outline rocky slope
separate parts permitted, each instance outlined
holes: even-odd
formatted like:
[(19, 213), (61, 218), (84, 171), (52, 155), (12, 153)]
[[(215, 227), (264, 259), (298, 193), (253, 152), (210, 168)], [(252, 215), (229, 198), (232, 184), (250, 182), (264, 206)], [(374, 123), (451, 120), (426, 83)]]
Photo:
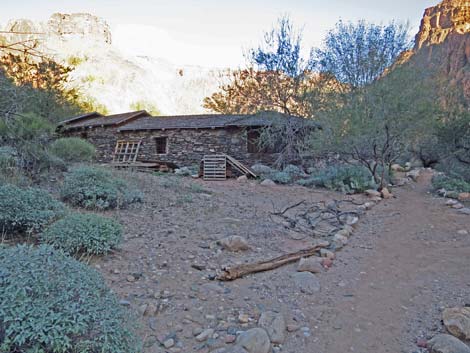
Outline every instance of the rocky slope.
[(464, 95), (466, 99), (470, 99), (470, 2), (465, 0), (444, 0), (436, 6), (426, 9), (421, 24), (418, 34), (416, 35), (415, 46), (411, 60), (420, 65), (424, 65), (446, 75), (451, 82), (462, 87)]
[(164, 114), (186, 114), (203, 112), (202, 103), (203, 98), (213, 93), (225, 77), (225, 70), (212, 70), (195, 66), (179, 67), (158, 58), (130, 56), (122, 52), (112, 45), (112, 36), (110, 28), (104, 20), (89, 14), (57, 14), (51, 16), (47, 22), (39, 23), (24, 19), (12, 20), (2, 29), (13, 33), (3, 35), (0, 39), (9, 43), (28, 40), (28, 44), (37, 45), (38, 50), (47, 54), (57, 61), (73, 67), (69, 83), (72, 87), (79, 88), (82, 93), (100, 105), (104, 105), (110, 113), (139, 109), (157, 110)]

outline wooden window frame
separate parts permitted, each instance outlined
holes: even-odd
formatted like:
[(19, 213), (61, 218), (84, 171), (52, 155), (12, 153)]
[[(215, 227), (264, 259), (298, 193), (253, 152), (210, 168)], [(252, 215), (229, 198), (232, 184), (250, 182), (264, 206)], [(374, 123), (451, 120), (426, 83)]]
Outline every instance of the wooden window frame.
[[(155, 137), (156, 153), (158, 155), (164, 155), (168, 154), (168, 136), (157, 136), (159, 137)], [(160, 148), (163, 146), (164, 146), (164, 148)], [(163, 150), (164, 150), (164, 152), (160, 152)], [(161, 142), (164, 141), (163, 143)]]

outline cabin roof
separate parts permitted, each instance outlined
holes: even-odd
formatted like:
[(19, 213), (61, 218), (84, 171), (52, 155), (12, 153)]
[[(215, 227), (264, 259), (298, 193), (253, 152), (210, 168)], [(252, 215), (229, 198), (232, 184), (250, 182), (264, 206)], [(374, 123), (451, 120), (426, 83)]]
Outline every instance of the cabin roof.
[(298, 123), (312, 122), (303, 118), (272, 112), (262, 112), (255, 114), (234, 115), (220, 114), (186, 115), (178, 116), (173, 116), (143, 117), (122, 126), (118, 131), (131, 131), (154, 130), (179, 129), (200, 129), (215, 128), (238, 127), (246, 127), (269, 126), (282, 121), (289, 117)]
[(95, 112), (74, 117), (66, 120), (59, 123), (58, 128), (65, 130), (69, 130), (92, 127), (103, 126), (120, 126), (125, 123), (130, 122), (139, 117), (143, 117), (150, 116), (148, 112), (144, 110), (139, 110), (141, 111), (136, 111), (124, 113), (105, 116), (99, 113)]
[(309, 119), (268, 111), (255, 114), (212, 114), (190, 115), (164, 116), (152, 116), (145, 110), (137, 111), (105, 116), (96, 112), (82, 115), (65, 120), (60, 123), (57, 128), (64, 131), (103, 126), (110, 126), (119, 127), (118, 131), (122, 132), (127, 131), (163, 130), (170, 129), (205, 129), (235, 127), (251, 127), (270, 126), (279, 122), (285, 122), (286, 118), (290, 118), (294, 123), (304, 125), (306, 124), (314, 128), (318, 127), (318, 124)]

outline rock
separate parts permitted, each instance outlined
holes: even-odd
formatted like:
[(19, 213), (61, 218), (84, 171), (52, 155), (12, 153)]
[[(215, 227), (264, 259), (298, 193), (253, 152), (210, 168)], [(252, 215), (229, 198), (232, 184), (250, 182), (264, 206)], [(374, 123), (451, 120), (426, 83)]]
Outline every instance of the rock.
[(295, 324), (288, 324), (286, 328), (288, 332), (295, 332), (299, 330), (300, 328), (300, 326)]
[(459, 202), (453, 199), (449, 199), (451, 200), (447, 200), (445, 204), (447, 205), (445, 206), (453, 206), (459, 203)]
[(470, 208), (462, 208), (457, 211), (461, 214), (467, 215), (470, 215)]
[(242, 182), (246, 182), (248, 181), (248, 177), (245, 175), (239, 177), (238, 176), (237, 181)]
[(286, 337), (286, 323), (284, 317), (281, 313), (276, 313), (271, 311), (267, 311), (262, 313), (258, 322), (258, 324), (261, 328), (265, 329), (269, 336), (272, 343), (277, 344), (282, 344)]
[(203, 342), (210, 338), (211, 338), (214, 333), (214, 330), (212, 329), (204, 329), (200, 334), (196, 336), (196, 340), (199, 342)]
[(271, 344), (270, 339), (267, 333), (264, 329), (260, 328), (254, 328), (240, 334), (236, 342), (236, 345), (244, 349), (248, 353), (270, 353), (271, 349)]
[(292, 275), (295, 287), (303, 293), (308, 294), (312, 294), (316, 293), (320, 291), (321, 287), (320, 283), (317, 277), (313, 274), (309, 272), (300, 272)]
[(260, 184), (260, 185), (265, 186), (275, 186), (276, 184), (275, 182), (270, 179), (267, 179), (263, 180)]
[(391, 193), (390, 192), (387, 188), (383, 188), (381, 191), (381, 194), (382, 198), (387, 199), (393, 198), (393, 194)]
[(328, 269), (332, 267), (333, 263), (333, 259), (329, 258), (326, 258), (322, 260), (322, 264), (324, 268)]
[(465, 307), (461, 308), (451, 308), (443, 310), (443, 321), (446, 328), (451, 334), (458, 338), (466, 340), (470, 340), (470, 307)]
[(426, 343), (430, 353), (470, 353), (470, 348), (463, 343), (455, 337), (450, 335), (444, 334), (439, 334)]
[(322, 265), (321, 264), (322, 259), (317, 257), (310, 257), (308, 258), (301, 258), (298, 264), (297, 271), (299, 272), (303, 272), (320, 273), (324, 271), (324, 269)]
[(365, 193), (367, 196), (372, 198), (375, 197), (381, 197), (381, 193), (379, 191), (371, 189), (367, 190), (366, 189)]
[[(226, 348), (222, 348), (224, 349), (219, 352), (221, 353), (249, 353), (248, 351), (243, 348), (239, 346), (232, 346), (234, 347)], [(212, 352), (210, 353), (220, 353), (216, 351)]]
[(231, 236), (223, 239), (219, 241), (219, 243), (224, 249), (235, 252), (248, 250), (251, 248), (250, 247), (247, 241), (244, 237), (238, 236)]
[(407, 178), (399, 177), (393, 177), (391, 180), (391, 184), (394, 186), (400, 187), (405, 185), (409, 183), (411, 181)]
[(459, 210), (464, 208), (464, 207), (461, 203), (457, 203), (453, 205), (452, 208), (455, 209)]
[(427, 340), (423, 338), (418, 338), (416, 342), (417, 346), (421, 348), (427, 348)]
[(418, 179), (421, 173), (419, 169), (415, 169), (415, 170), (410, 171), (406, 173), (406, 177), (410, 178), (414, 181), (416, 182)]
[(466, 192), (467, 193), (459, 193), (458, 196), (458, 200), (462, 202), (466, 202), (470, 201), (470, 193)]
[(347, 244), (348, 243), (348, 239), (347, 237), (342, 235), (338, 233), (336, 233), (333, 238), (333, 240), (335, 243), (339, 243), (341, 246), (341, 247)]
[(469, 234), (467, 230), (463, 229), (456, 232), (458, 233), (456, 234), (461, 235), (467, 235)]
[(248, 323), (250, 319), (249, 315), (241, 313), (238, 317), (238, 321), (241, 323)]
[(334, 260), (336, 257), (335, 253), (329, 250), (325, 249), (320, 249), (320, 256), (329, 259)]
[(173, 338), (172, 338), (165, 340), (163, 343), (164, 347), (168, 349), (169, 348), (173, 347), (175, 344), (175, 342)]
[(224, 340), (226, 344), (230, 344), (234, 342), (235, 342), (236, 338), (236, 336), (234, 335), (227, 335), (226, 337), (225, 335), (225, 340)]
[(391, 167), (392, 170), (396, 172), (404, 172), (405, 170), (401, 165), (397, 164), (393, 164)]

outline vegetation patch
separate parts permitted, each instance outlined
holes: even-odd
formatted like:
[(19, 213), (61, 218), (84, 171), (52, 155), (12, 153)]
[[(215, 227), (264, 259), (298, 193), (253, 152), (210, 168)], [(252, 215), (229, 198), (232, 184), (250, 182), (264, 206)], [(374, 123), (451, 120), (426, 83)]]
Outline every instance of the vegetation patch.
[(368, 189), (373, 189), (377, 188), (377, 184), (374, 182), (373, 178), (367, 169), (361, 166), (341, 165), (334, 165), (323, 169), (313, 170), (309, 178), (298, 180), (299, 185), (310, 187), (323, 187), (332, 190), (348, 193), (357, 193), (362, 192)]
[(53, 224), (42, 233), (41, 238), (42, 241), (62, 250), (67, 254), (76, 255), (84, 254), (93, 255), (98, 255), (105, 254), (120, 244), (122, 240), (122, 226), (117, 222), (112, 219), (92, 214), (71, 214)]
[(435, 190), (444, 189), (447, 191), (451, 191), (459, 193), (465, 193), (470, 192), (470, 183), (466, 181), (458, 176), (438, 175), (433, 177), (432, 182), (433, 187)]
[(82, 139), (75, 137), (69, 137), (65, 138), (61, 138), (54, 141), (50, 146), (50, 150), (54, 156), (58, 157), (67, 162), (88, 162), (92, 161), (96, 154), (96, 150), (94, 146), (88, 142)]
[(131, 186), (124, 180), (116, 177), (109, 171), (101, 168), (82, 166), (73, 169), (66, 174), (63, 185), (61, 189), (61, 196), (63, 200), (74, 206), (81, 207), (88, 209), (106, 210), (107, 209), (122, 208), (134, 203), (142, 201), (143, 197), (141, 192)]
[(65, 215), (66, 209), (62, 203), (56, 200), (48, 192), (34, 188), (28, 188), (24, 189), (11, 185), (6, 184), (0, 187), (0, 231), (7, 234), (35, 233), (41, 231), (45, 226)]
[(139, 353), (139, 346), (130, 328), (126, 313), (119, 304), (115, 296), (106, 286), (101, 276), (94, 270), (82, 263), (47, 245), (36, 247), (22, 245), (0, 249), (0, 352), (21, 352), (62, 353), (66, 352), (83, 353), (99, 352), (104, 353)]

